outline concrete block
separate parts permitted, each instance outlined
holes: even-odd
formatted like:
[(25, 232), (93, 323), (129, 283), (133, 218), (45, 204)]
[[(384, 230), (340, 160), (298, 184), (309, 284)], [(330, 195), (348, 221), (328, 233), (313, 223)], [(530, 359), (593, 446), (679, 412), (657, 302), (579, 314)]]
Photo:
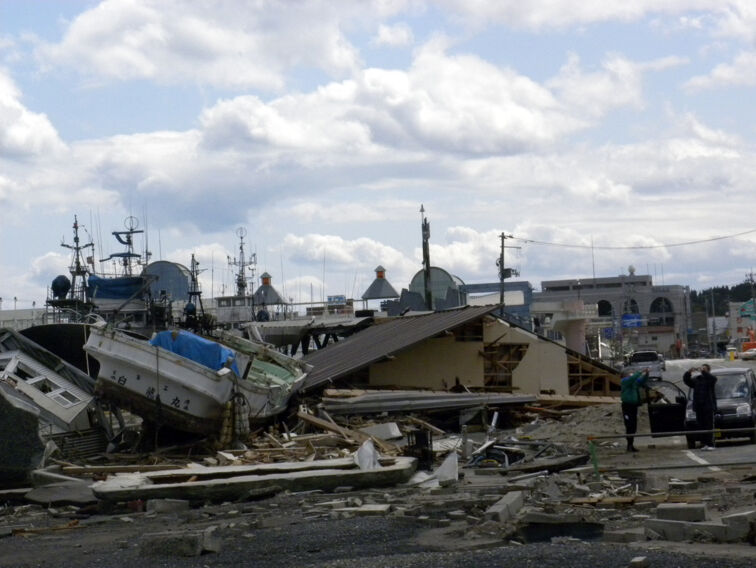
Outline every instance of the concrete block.
[(491, 520), (497, 520), (500, 522), (505, 522), (515, 517), (524, 504), (524, 496), (523, 492), (518, 491), (508, 493), (503, 496), (495, 503), (490, 506), (485, 512), (485, 518)]
[(140, 542), (140, 556), (178, 556), (187, 557), (198, 556), (206, 552), (219, 552), (221, 543), (216, 531), (217, 527), (213, 526), (201, 531), (187, 531), (165, 532), (144, 535)]
[(747, 540), (751, 529), (750, 524), (741, 524), (725, 525), (725, 542), (741, 542)]
[(172, 499), (151, 499), (146, 502), (146, 511), (156, 513), (166, 513), (181, 512), (189, 510), (190, 504), (188, 500)]
[(74, 480), (47, 484), (33, 489), (24, 494), (27, 501), (45, 506), (70, 504), (79, 505), (85, 505), (99, 502), (90, 488), (91, 483), (83, 480)]
[(701, 540), (709, 540), (717, 542), (727, 542), (727, 529), (726, 525), (716, 522), (696, 522), (694, 523), (685, 523), (685, 532), (686, 540), (700, 541)]
[(708, 519), (707, 514), (706, 505), (702, 503), (698, 504), (680, 503), (661, 503), (656, 508), (656, 515), (658, 519), (684, 521), (693, 522), (704, 521)]
[(748, 528), (752, 521), (756, 521), (756, 509), (753, 510), (737, 513), (726, 515), (721, 517), (722, 522), (727, 525), (744, 525)]
[(647, 538), (646, 533), (643, 527), (634, 527), (636, 528), (611, 531), (605, 531), (603, 535), (603, 541), (607, 542), (620, 543), (642, 542)]
[(644, 522), (643, 526), (648, 537), (651, 538), (653, 533), (653, 537), (671, 541), (682, 541), (686, 540), (686, 522), (682, 521), (659, 519), (649, 519)]

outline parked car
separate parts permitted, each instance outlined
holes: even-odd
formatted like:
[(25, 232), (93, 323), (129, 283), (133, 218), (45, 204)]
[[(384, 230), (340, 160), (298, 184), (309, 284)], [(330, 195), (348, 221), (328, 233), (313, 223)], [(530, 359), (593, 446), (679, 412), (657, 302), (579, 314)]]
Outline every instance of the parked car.
[[(710, 371), (718, 378), (715, 389), (717, 404), (717, 410), (715, 414), (715, 428), (719, 430), (715, 435), (718, 439), (725, 438), (747, 437), (751, 443), (756, 443), (756, 430), (745, 432), (731, 430), (756, 427), (756, 376), (751, 368), (723, 368)], [(652, 434), (662, 434), (671, 432), (694, 431), (698, 429), (697, 419), (693, 408), (692, 389), (684, 390), (670, 381), (656, 381), (649, 387), (648, 410)], [(701, 440), (701, 436), (696, 434), (686, 434), (688, 448), (694, 448), (697, 442)]]
[(660, 379), (662, 376), (662, 372), (666, 370), (666, 364), (662, 355), (656, 351), (647, 350), (649, 351), (635, 351), (629, 356), (628, 361), (623, 369), (627, 370), (636, 371), (645, 369), (649, 369), (649, 377), (653, 379)]
[(745, 360), (756, 360), (756, 348), (752, 348), (740, 353), (740, 359)]

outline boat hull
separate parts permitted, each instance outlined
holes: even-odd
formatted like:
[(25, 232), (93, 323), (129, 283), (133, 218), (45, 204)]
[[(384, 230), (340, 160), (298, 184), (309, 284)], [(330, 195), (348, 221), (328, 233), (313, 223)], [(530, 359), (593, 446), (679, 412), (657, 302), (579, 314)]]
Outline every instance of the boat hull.
[(222, 424), (225, 405), (231, 399), (234, 382), (222, 374), (231, 372), (227, 369), (216, 372), (195, 362), (138, 339), (133, 338), (114, 330), (93, 327), (84, 349), (101, 363), (95, 391), (104, 398), (132, 411), (145, 419), (183, 431), (202, 434), (218, 433)]

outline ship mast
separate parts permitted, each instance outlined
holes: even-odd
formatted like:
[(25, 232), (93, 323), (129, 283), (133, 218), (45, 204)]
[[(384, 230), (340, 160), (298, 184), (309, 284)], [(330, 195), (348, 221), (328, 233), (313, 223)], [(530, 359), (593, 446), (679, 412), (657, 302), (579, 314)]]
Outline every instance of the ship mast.
[(69, 297), (72, 300), (76, 300), (82, 302), (86, 301), (86, 277), (90, 272), (86, 264), (92, 264), (92, 256), (87, 257), (85, 260), (83, 251), (88, 248), (94, 248), (94, 244), (90, 242), (83, 245), (80, 244), (79, 229), (77, 216), (75, 214), (73, 228), (73, 245), (69, 245), (64, 242), (61, 243), (61, 246), (72, 250), (72, 260), (69, 269), (72, 279)]
[[(237, 229), (236, 234), (240, 238), (239, 253), (239, 257), (233, 259), (227, 257), (229, 266), (234, 266), (239, 268), (235, 278), (236, 286), (236, 296), (243, 297), (247, 295), (246, 292), (249, 280), (254, 281), (255, 275), (255, 269), (257, 261), (256, 257), (256, 253), (252, 253), (247, 261), (245, 256), (244, 245), (244, 238), (247, 234), (246, 228), (241, 227)], [(246, 275), (249, 271), (249, 276)]]

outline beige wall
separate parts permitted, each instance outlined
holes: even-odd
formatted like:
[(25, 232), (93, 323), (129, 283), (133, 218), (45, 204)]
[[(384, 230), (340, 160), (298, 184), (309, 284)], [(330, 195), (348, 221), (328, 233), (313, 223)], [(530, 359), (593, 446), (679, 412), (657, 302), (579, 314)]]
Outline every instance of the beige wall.
[(513, 386), (517, 388), (516, 392), (520, 393), (537, 394), (543, 391), (548, 392), (552, 391), (556, 394), (569, 394), (566, 352), (557, 345), (537, 339), (529, 345), (528, 351), (520, 364), (513, 373)]
[[(484, 360), (480, 353), (483, 348), (483, 343), (472, 341), (464, 342), (456, 341), (451, 335), (427, 340), (397, 355), (394, 359), (370, 365), (369, 384), (376, 387), (395, 386), (436, 390), (445, 390), (453, 386), (457, 377), (463, 385), (470, 387), (483, 387)], [(517, 328), (511, 328), (498, 320), (491, 318), (484, 325), (484, 342), (528, 344), (528, 349), (523, 359), (513, 372), (513, 385), (516, 393), (538, 393), (542, 391), (553, 391), (557, 394), (568, 394), (567, 355), (561, 346), (541, 339), (536, 335)]]
[(395, 359), (370, 365), (369, 383), (374, 386), (398, 386), (439, 390), (445, 390), (455, 385), (455, 378), (459, 377), (461, 383), (469, 387), (483, 387), (483, 359), (480, 353), (482, 346), (480, 342), (458, 342), (451, 335), (427, 340), (397, 355)]
[(511, 328), (498, 320), (488, 321), (484, 327), (484, 342), (490, 343), (498, 340), (498, 343), (507, 343), (528, 344), (527, 352), (518, 366), (513, 371), (513, 382), (514, 392), (519, 393), (536, 394), (542, 391), (553, 391), (557, 394), (569, 394), (568, 379), (567, 356), (566, 352), (561, 346), (549, 341), (543, 340), (536, 335), (518, 328)]

